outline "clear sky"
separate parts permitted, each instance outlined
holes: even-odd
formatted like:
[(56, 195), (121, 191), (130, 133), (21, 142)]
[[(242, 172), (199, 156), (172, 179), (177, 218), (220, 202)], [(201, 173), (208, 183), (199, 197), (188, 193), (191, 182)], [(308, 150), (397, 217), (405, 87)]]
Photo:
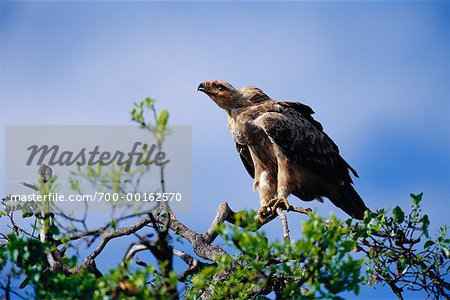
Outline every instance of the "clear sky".
[[(131, 124), (128, 112), (133, 102), (148, 96), (157, 98), (157, 108), (166, 108), (171, 112), (171, 124), (192, 125), (193, 139), (193, 211), (179, 216), (187, 225), (201, 232), (208, 227), (220, 202), (228, 201), (233, 209), (258, 209), (257, 194), (252, 192), (250, 178), (240, 162), (225, 123), (225, 113), (195, 88), (204, 80), (223, 79), (238, 87), (249, 85), (258, 86), (274, 99), (300, 101), (309, 105), (316, 111), (316, 117), (339, 146), (344, 157), (361, 174), (355, 186), (371, 209), (396, 206), (409, 207), (409, 193), (424, 192), (424, 210), (429, 214), (435, 228), (448, 223), (450, 179), (450, 4), (446, 2), (176, 2), (13, 2), (1, 1), (1, 126), (15, 124)], [(386, 298), (385, 289), (368, 289), (362, 290), (365, 298)], [(272, 238), (281, 238), (281, 225), (276, 220), (265, 229)], [(324, 216), (331, 210), (345, 217), (330, 204), (311, 203)], [(303, 217), (289, 215), (293, 232)]]

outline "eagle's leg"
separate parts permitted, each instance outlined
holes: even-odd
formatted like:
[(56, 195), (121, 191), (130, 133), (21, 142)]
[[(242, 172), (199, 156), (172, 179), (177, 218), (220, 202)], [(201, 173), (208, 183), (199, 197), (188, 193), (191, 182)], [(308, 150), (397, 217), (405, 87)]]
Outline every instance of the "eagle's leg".
[(259, 193), (260, 207), (257, 218), (262, 222), (271, 214), (270, 204), (271, 199), (277, 199), (273, 197), (275, 197), (277, 190), (276, 176), (273, 175), (266, 171), (261, 171), (260, 173), (258, 169), (255, 178), (254, 187), (259, 189)]
[(272, 146), (277, 160), (277, 177), (276, 186), (278, 197), (274, 198), (270, 200), (264, 205), (262, 205), (258, 213), (258, 218), (262, 223), (275, 213), (277, 208), (289, 209), (290, 205), (288, 202), (287, 198), (290, 193), (290, 180), (289, 163), (282, 151), (277, 145), (273, 144)]

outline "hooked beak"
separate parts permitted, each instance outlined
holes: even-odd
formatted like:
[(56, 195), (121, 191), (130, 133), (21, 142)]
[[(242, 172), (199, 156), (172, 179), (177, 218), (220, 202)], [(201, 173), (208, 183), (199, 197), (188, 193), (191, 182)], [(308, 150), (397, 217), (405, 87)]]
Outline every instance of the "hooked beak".
[(197, 90), (203, 92), (205, 92), (205, 94), (208, 90), (207, 84), (204, 82), (203, 82), (198, 86)]

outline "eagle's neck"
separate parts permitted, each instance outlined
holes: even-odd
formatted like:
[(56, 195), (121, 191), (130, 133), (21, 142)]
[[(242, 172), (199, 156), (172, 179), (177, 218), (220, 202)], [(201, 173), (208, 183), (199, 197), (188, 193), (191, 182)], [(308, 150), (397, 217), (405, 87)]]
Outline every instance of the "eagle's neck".
[(226, 109), (226, 110), (228, 117), (233, 118), (231, 119), (236, 119), (238, 115), (239, 115), (245, 111), (250, 107), (247, 106), (243, 106), (245, 107), (238, 107), (230, 108)]

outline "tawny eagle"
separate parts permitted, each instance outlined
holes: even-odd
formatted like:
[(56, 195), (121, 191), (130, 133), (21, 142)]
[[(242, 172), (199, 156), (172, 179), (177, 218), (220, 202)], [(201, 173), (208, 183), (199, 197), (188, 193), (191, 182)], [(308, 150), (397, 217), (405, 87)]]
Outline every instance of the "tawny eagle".
[(286, 198), (291, 194), (305, 201), (310, 201), (316, 199), (322, 201), (322, 196), (327, 198), (353, 218), (362, 219), (367, 208), (363, 201), (353, 187), (350, 172), (358, 178), (357, 172), (340, 156), (338, 147), (324, 131), (322, 125), (311, 116), (315, 112), (308, 106), (303, 103), (274, 101), (261, 90), (255, 87), (245, 87), (238, 90), (228, 83), (223, 81), (210, 81), (199, 84), (198, 90), (205, 93), (221, 108), (227, 112), (227, 125), (236, 144), (236, 148), (247, 171), (254, 179), (253, 188), (259, 190), (261, 207), (258, 215), (261, 220), (281, 201), (288, 205)]

